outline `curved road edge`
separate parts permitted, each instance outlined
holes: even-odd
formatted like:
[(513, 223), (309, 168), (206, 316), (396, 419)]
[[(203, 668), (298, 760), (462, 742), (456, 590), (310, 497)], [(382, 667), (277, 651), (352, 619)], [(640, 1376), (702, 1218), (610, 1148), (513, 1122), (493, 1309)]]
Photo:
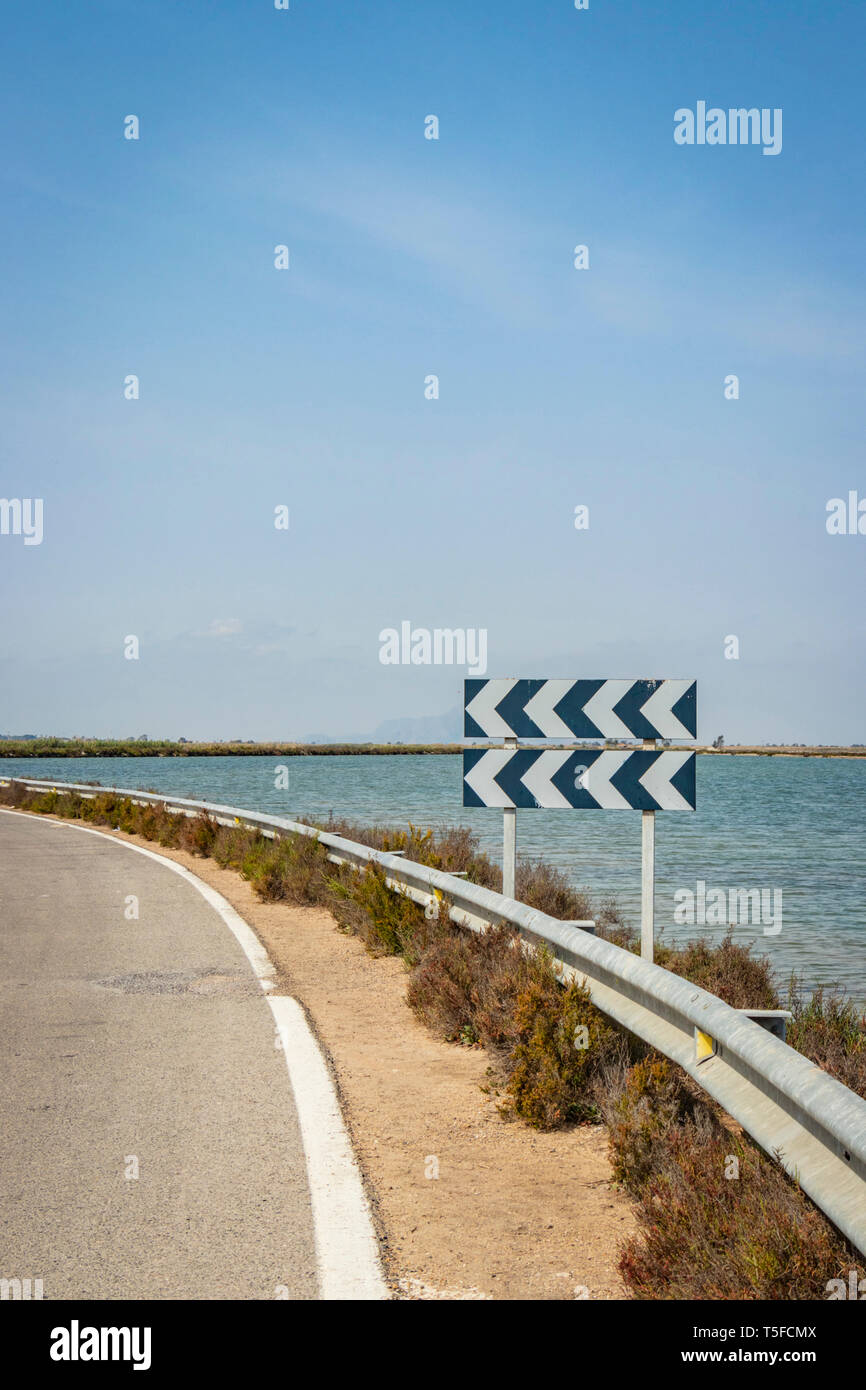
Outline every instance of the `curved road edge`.
[(383, 1274), (372, 1214), (328, 1065), (300, 1003), (290, 996), (271, 994), (276, 985), (276, 968), (253, 930), (223, 896), (182, 865), (141, 846), (132, 845), (95, 829), (1, 808), (0, 814), (18, 816), (48, 825), (95, 836), (159, 863), (190, 883), (214, 909), (237, 940), (270, 1006), (281, 1043), (299, 1120), (311, 1203), (320, 1298), (329, 1301), (364, 1301), (392, 1299)]

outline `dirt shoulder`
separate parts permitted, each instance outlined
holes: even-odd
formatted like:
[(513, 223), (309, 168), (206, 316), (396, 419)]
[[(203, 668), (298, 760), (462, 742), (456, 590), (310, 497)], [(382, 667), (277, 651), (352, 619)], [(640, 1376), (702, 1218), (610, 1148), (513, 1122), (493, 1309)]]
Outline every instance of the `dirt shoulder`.
[(413, 1299), (615, 1299), (628, 1297), (616, 1269), (619, 1244), (636, 1229), (630, 1202), (611, 1187), (606, 1132), (598, 1126), (541, 1134), (518, 1122), (505, 1122), (483, 1091), (488, 1063), (483, 1051), (439, 1042), (417, 1021), (405, 1002), (408, 974), (399, 958), (372, 958), (358, 939), (342, 934), (327, 911), (260, 902), (245, 879), (211, 861), (119, 832), (107, 832), (115, 838), (146, 847), (183, 865), (222, 894), (257, 933), (279, 972), (281, 987), (302, 1003), (330, 1059), (379, 1228), (387, 1277), (397, 1297)]

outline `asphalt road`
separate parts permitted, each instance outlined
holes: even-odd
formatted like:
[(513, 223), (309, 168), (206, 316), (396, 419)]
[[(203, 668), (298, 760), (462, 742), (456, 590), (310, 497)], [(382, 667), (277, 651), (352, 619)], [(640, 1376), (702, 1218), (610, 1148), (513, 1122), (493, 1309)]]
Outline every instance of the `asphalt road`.
[[(0, 1278), (42, 1279), (44, 1299), (258, 1299), (318, 1297), (312, 1216), (297, 1114), (271, 1011), (240, 946), (217, 913), (194, 888), (170, 870), (122, 845), (54, 822), (0, 814)], [(130, 894), (138, 899), (138, 921), (126, 918)]]

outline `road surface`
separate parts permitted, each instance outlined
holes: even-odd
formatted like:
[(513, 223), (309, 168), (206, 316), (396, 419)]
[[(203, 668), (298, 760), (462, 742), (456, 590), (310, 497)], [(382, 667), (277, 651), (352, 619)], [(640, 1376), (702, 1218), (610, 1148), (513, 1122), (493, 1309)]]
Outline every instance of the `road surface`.
[(0, 812), (0, 1278), (42, 1279), (44, 1299), (311, 1299), (320, 1297), (313, 1215), (298, 1113), (271, 1009), (244, 952), (216, 909), (188, 881), (126, 845), (55, 822)]

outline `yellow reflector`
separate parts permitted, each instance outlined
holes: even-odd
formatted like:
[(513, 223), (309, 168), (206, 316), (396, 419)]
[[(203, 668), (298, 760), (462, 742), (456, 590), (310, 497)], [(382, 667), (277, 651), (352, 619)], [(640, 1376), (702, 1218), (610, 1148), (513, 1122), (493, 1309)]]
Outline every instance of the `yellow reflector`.
[(716, 1054), (717, 1046), (716, 1041), (708, 1034), (695, 1027), (696, 1061), (699, 1063), (708, 1059)]

